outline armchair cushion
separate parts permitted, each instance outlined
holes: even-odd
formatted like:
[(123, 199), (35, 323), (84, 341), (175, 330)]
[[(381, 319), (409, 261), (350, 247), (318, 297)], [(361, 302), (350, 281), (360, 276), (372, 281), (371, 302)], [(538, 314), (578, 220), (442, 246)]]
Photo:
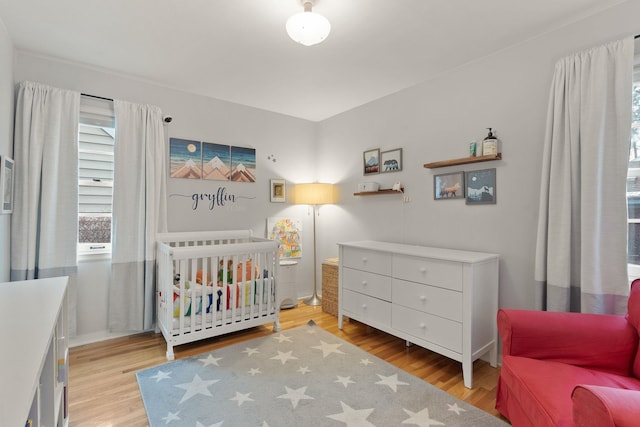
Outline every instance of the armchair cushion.
[(580, 385), (575, 387), (572, 394), (573, 410), (573, 425), (579, 427), (585, 426), (612, 427), (636, 427), (640, 418), (640, 391), (596, 386)]
[(637, 332), (627, 321), (624, 316), (521, 310), (501, 309), (498, 313), (498, 330), (502, 339), (502, 354), (556, 362), (591, 368), (626, 376), (631, 375), (631, 368), (638, 346)]
[[(539, 360), (526, 357), (512, 356), (503, 356), (496, 408), (508, 418), (514, 426), (531, 425), (536, 427), (547, 426), (572, 426), (571, 399), (572, 391), (577, 384), (586, 384), (625, 389), (640, 390), (640, 380), (631, 377), (589, 369), (555, 361)], [(529, 420), (530, 424), (523, 422), (523, 419)]]

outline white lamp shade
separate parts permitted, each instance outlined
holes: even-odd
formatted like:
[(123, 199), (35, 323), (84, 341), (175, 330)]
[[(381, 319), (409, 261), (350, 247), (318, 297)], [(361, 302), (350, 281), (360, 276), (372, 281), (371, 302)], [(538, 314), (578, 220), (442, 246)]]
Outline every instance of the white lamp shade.
[(338, 198), (337, 189), (336, 185), (321, 183), (309, 183), (307, 184), (297, 184), (293, 190), (293, 203), (296, 204), (318, 205), (325, 204), (332, 204), (336, 203)]
[(286, 29), (289, 36), (295, 41), (306, 46), (310, 46), (321, 42), (329, 35), (331, 28), (330, 22), (323, 16), (313, 12), (307, 11), (295, 14), (288, 19), (286, 25)]

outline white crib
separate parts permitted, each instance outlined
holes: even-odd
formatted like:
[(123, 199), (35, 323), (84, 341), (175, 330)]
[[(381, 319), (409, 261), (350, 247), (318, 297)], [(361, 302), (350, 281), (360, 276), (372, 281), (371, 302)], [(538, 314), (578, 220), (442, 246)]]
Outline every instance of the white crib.
[(278, 245), (275, 241), (254, 237), (250, 230), (232, 230), (226, 231), (163, 233), (158, 235), (157, 248), (157, 324), (167, 343), (166, 358), (174, 360), (173, 346), (179, 345), (264, 324), (273, 321), (274, 332), (279, 330), (279, 308), (277, 293), (277, 281), (279, 264)]

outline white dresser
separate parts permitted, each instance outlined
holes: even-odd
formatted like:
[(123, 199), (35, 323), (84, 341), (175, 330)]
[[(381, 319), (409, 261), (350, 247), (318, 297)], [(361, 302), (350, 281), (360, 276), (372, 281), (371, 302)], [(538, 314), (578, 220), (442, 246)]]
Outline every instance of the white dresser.
[(464, 251), (373, 241), (339, 243), (339, 302), (338, 327), (342, 329), (344, 315), (453, 359), (462, 363), (464, 385), (472, 389), (473, 361), (488, 352), (490, 365), (495, 367), (497, 363), (497, 339), (496, 316), (498, 308), (498, 294), (499, 256), (494, 254)]
[(64, 277), (51, 278), (4, 283), (0, 283), (0, 341), (3, 347), (0, 357), (0, 426), (68, 426), (68, 342), (67, 331), (68, 327), (66, 293), (68, 278)]

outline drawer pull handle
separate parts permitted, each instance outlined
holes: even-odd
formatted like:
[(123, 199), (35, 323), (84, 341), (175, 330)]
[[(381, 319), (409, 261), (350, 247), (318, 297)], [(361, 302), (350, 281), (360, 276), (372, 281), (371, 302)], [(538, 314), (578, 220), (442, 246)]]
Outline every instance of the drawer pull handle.
[(426, 327), (425, 323), (420, 323), (419, 327), (422, 329), (425, 329)]
[(426, 274), (427, 270), (425, 267), (423, 267), (419, 269), (420, 272), (424, 274), (425, 272)]
[(362, 304), (362, 309), (366, 309), (367, 307), (367, 305), (366, 304)]
[(365, 257), (362, 257), (362, 262), (365, 263), (369, 260)]
[(424, 302), (426, 301), (426, 296), (422, 295), (421, 297), (420, 295), (420, 300)]
[(367, 281), (365, 280), (363, 280), (362, 283), (363, 286), (366, 286), (367, 285)]

